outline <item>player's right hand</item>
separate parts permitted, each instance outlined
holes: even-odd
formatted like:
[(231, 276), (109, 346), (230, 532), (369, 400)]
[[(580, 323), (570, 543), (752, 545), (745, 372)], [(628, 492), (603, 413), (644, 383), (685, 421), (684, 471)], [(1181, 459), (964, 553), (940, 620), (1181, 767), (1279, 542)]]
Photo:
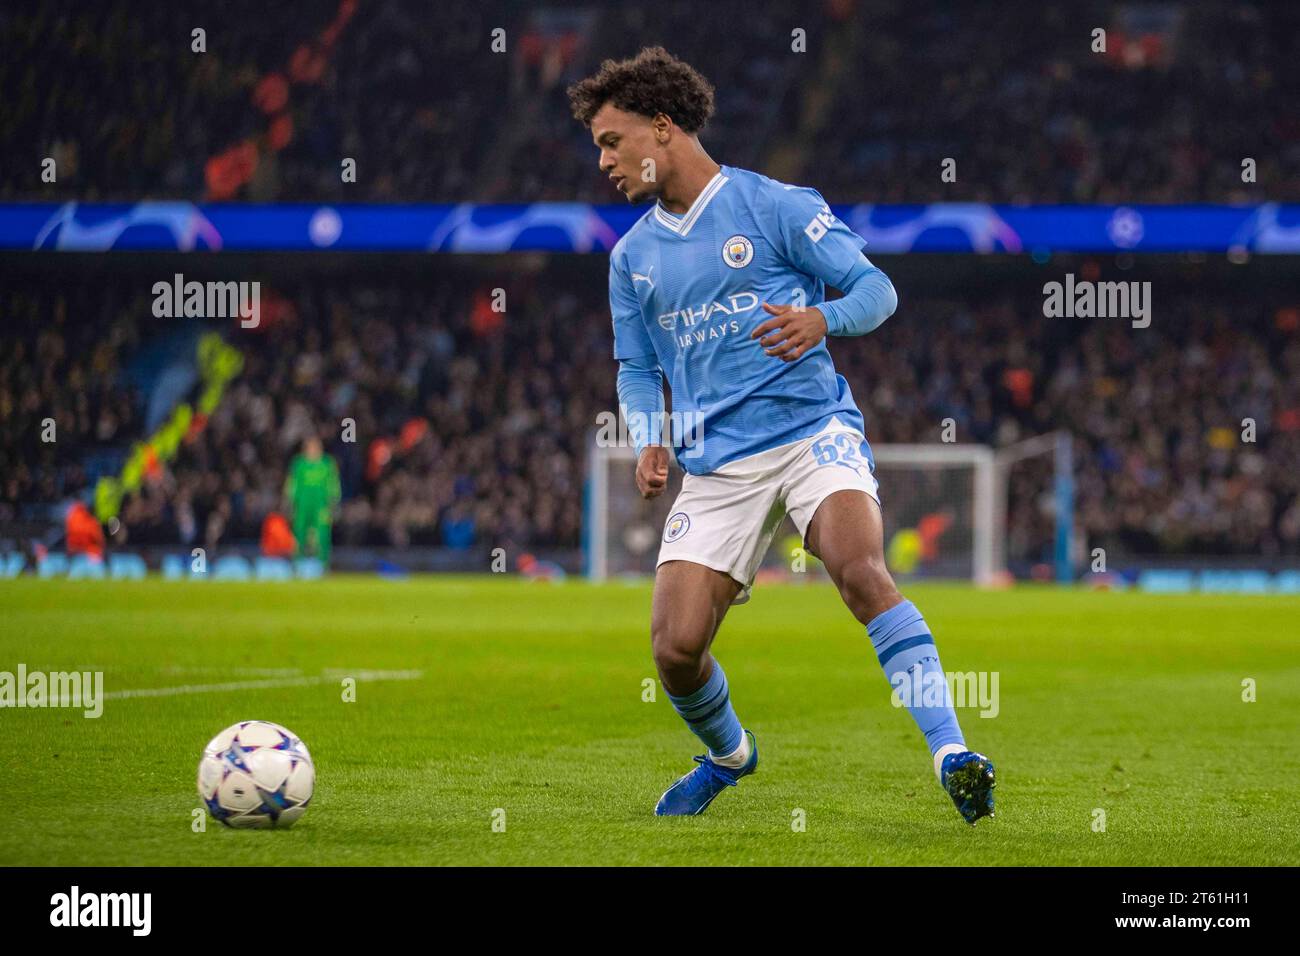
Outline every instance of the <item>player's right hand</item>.
[(638, 489), (643, 498), (648, 499), (656, 497), (665, 491), (667, 484), (669, 462), (668, 449), (661, 445), (650, 445), (643, 449), (637, 463), (635, 478)]

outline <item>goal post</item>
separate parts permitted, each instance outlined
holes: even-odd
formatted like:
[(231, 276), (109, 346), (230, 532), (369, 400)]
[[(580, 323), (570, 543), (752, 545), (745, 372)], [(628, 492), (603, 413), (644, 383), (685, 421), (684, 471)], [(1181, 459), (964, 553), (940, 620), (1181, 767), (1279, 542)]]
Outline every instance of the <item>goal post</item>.
[(873, 447), (885, 525), (886, 560), (893, 571), (908, 577), (929, 562), (934, 572), (926, 576), (945, 578), (968, 578), (981, 585), (993, 584), (999, 570), (995, 526), (997, 517), (996, 462), (992, 449), (982, 445), (935, 444), (887, 444)]
[(1001, 551), (997, 559), (1004, 568), (1007, 563), (1006, 549), (1009, 537), (1008, 515), (1013, 469), (1051, 458), (1051, 473), (1041, 469), (1036, 481), (1042, 490), (1038, 502), (1029, 505), (1031, 512), (1040, 512), (1041, 524), (1049, 527), (1050, 543), (1044, 550), (1050, 550), (1050, 563), (1054, 579), (1061, 584), (1075, 581), (1075, 502), (1073, 438), (1068, 431), (1060, 430), (1013, 443), (996, 451), (996, 482), (997, 496), (995, 502), (996, 526), (1003, 530), (995, 544)]
[[(1055, 530), (1053, 549), (1058, 580), (1073, 574), (1069, 561), (1073, 523), (1072, 470), (1069, 435), (1056, 432), (1000, 449), (974, 444), (884, 444), (872, 447), (884, 518), (886, 562), (900, 579), (969, 580), (988, 587), (1007, 577), (1007, 533), (1011, 475), (1018, 464), (1049, 454), (1055, 458), (1050, 498)], [(663, 528), (681, 486), (682, 473), (674, 461), (665, 494), (647, 501), (641, 498), (634, 485), (635, 452), (630, 446), (590, 443), (584, 507), (584, 562), (586, 575), (593, 580), (653, 574)], [(759, 573), (779, 578), (800, 569), (801, 541), (788, 517)]]

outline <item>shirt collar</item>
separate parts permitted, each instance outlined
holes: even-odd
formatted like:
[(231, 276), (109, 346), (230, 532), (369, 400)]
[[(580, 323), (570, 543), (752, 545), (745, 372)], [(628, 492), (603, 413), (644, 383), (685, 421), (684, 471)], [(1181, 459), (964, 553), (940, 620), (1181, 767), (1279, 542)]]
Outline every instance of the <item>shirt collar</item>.
[(706, 185), (685, 213), (680, 215), (674, 214), (665, 209), (661, 202), (656, 201), (654, 212), (656, 220), (665, 228), (683, 237), (689, 234), (691, 229), (711, 200), (730, 179), (723, 173), (723, 166)]

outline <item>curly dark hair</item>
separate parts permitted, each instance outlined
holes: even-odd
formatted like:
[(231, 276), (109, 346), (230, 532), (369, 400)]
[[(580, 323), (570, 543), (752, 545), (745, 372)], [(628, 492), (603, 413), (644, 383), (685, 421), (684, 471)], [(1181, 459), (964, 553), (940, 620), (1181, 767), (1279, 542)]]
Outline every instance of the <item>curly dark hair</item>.
[(602, 63), (597, 73), (570, 86), (567, 91), (574, 117), (589, 127), (595, 114), (608, 102), (622, 110), (652, 117), (662, 112), (687, 133), (694, 134), (703, 128), (714, 110), (714, 88), (699, 72), (661, 47), (647, 47), (634, 57), (619, 61), (608, 59)]

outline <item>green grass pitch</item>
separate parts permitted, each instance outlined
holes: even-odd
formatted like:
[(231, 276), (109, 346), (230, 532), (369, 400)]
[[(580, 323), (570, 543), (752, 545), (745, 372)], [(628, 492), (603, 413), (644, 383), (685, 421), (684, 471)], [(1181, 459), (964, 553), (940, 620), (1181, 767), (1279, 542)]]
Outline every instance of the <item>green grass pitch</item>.
[[(649, 653), (647, 584), (548, 584), (501, 578), (418, 578), (402, 581), (337, 576), (321, 582), (271, 583), (0, 581), (0, 671), (103, 670), (108, 699), (98, 720), (67, 709), (0, 710), (0, 865), (694, 864), (1159, 865), (1300, 864), (1296, 782), (1300, 777), (1300, 600), (1294, 597), (1162, 596), (1024, 587), (994, 593), (937, 584), (906, 589), (931, 623), (947, 671), (998, 671), (1001, 710), (994, 719), (959, 710), (969, 744), (994, 758), (999, 774), (997, 817), (968, 828), (937, 785), (921, 738), (906, 711), (895, 707), (867, 639), (827, 584), (760, 585), (751, 603), (732, 611), (713, 648), (727, 670), (739, 716), (760, 740), (760, 768), (698, 818), (657, 819), (654, 802), (700, 751), (663, 694), (643, 702), (644, 681), (655, 676)], [(197, 760), (206, 740), (231, 722), (252, 717), (280, 722), (304, 737), (319, 776), (313, 804), (297, 827), (283, 831), (192, 830)], [(356, 702), (343, 702), (342, 675), (414, 670), (418, 677), (359, 680)], [(190, 687), (164, 696), (133, 696), (123, 691)], [(1242, 701), (1246, 678), (1255, 680), (1257, 701)], [(496, 810), (504, 811), (504, 832), (492, 828)]]

